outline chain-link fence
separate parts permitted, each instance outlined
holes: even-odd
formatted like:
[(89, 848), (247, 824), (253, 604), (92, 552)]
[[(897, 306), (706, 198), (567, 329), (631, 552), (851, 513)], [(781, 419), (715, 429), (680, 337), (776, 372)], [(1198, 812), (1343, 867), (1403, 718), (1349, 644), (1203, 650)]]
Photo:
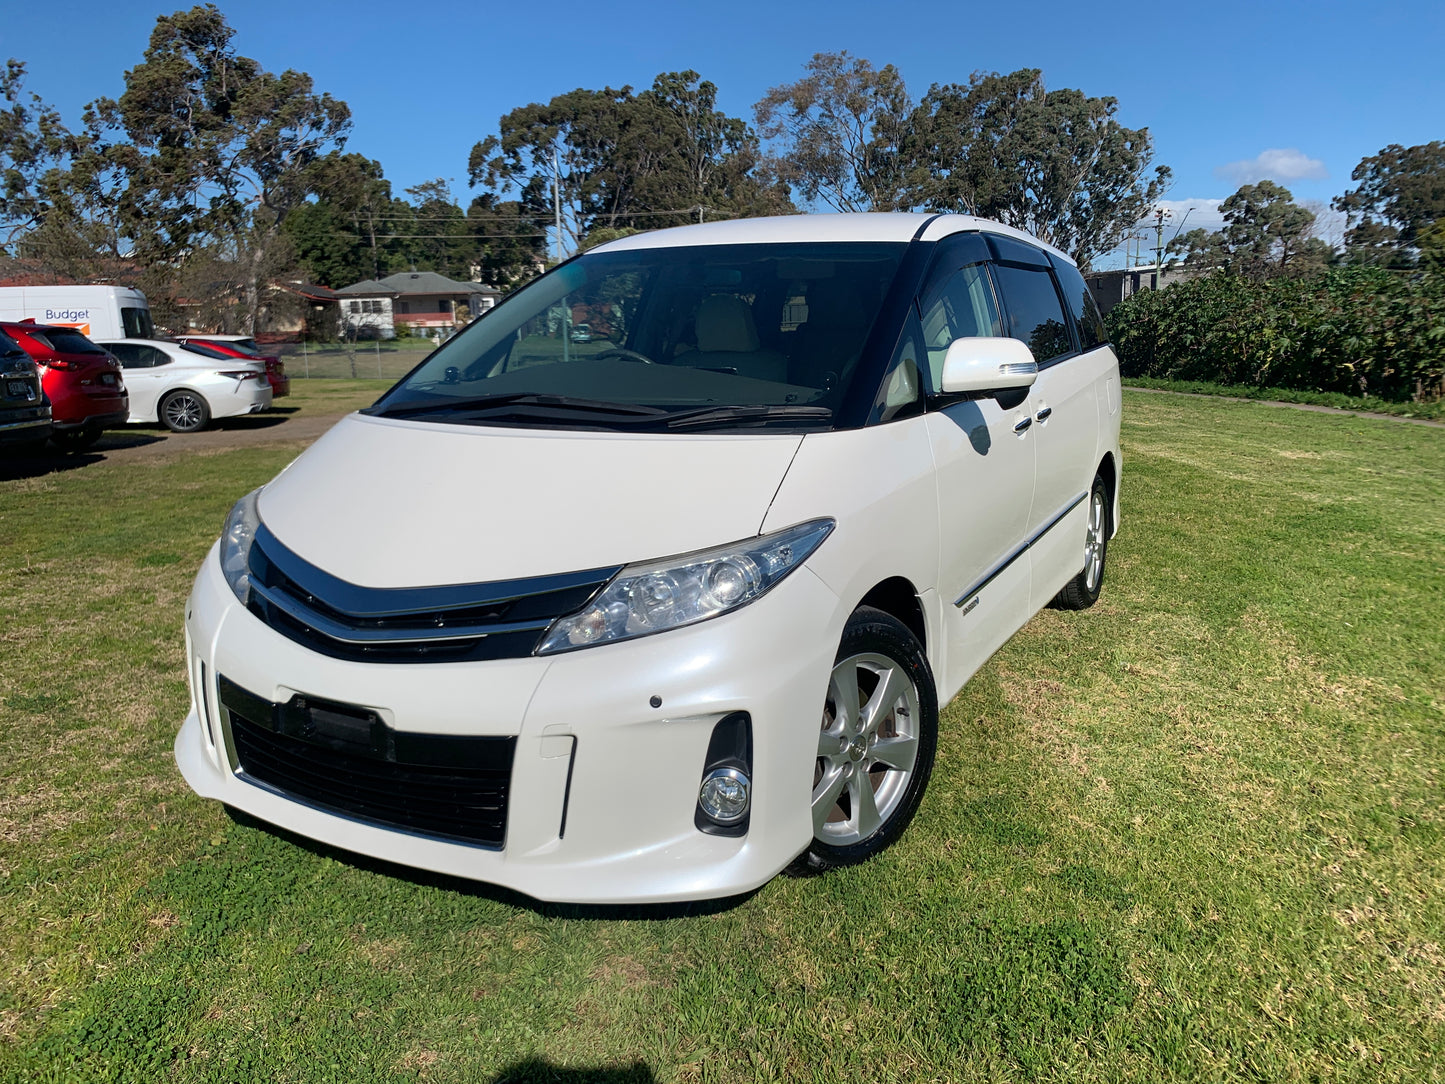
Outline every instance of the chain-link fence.
[(406, 374), (435, 348), (435, 344), (425, 340), (402, 340), (398, 342), (382, 341), (319, 344), (306, 342), (268, 345), (260, 347), (264, 353), (279, 354), (285, 363), (286, 371), (293, 379), (326, 378), (358, 378), (395, 380)]

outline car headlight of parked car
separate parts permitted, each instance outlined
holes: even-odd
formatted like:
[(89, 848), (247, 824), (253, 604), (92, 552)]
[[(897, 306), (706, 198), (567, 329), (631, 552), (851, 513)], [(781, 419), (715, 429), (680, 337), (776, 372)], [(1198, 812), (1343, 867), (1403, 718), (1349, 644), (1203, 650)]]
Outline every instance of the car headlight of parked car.
[(627, 566), (584, 609), (555, 620), (537, 649), (537, 654), (548, 654), (638, 637), (707, 620), (746, 605), (768, 591), (802, 563), (820, 545), (836, 524), (832, 519), (816, 519), (767, 535), (694, 554)]
[(220, 561), (225, 579), (242, 605), (248, 604), (250, 596), (249, 555), (259, 523), (257, 500), (261, 490), (258, 488), (237, 501), (226, 518), (220, 541)]

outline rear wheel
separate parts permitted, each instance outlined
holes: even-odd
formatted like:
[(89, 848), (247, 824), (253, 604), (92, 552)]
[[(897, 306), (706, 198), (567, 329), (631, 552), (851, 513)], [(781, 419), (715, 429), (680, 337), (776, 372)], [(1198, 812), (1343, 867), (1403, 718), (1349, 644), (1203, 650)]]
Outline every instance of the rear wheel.
[(849, 617), (831, 675), (820, 721), (811, 799), (814, 840), (793, 868), (806, 873), (862, 862), (887, 847), (902, 834), (919, 806), (933, 766), (937, 736), (937, 702), (931, 673), (921, 645), (904, 624), (885, 612), (864, 606)]
[(1108, 490), (1102, 475), (1096, 475), (1091, 488), (1081, 571), (1056, 595), (1052, 604), (1059, 609), (1080, 610), (1093, 606), (1101, 592), (1107, 553), (1107, 543), (1110, 531)]
[(210, 419), (209, 405), (200, 394), (188, 389), (181, 389), (168, 394), (160, 403), (159, 416), (162, 423), (174, 433), (191, 433), (203, 428)]

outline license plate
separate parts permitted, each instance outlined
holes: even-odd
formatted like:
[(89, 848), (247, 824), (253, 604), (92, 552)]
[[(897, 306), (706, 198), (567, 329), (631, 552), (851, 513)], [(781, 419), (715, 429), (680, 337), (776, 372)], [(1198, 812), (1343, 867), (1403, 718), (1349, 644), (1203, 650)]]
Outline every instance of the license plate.
[(6, 393), (9, 398), (31, 401), (37, 397), (34, 388), (28, 381), (8, 381), (6, 388)]
[(117, 382), (117, 378), (115, 373), (102, 373), (99, 378), (101, 384), (114, 386)]

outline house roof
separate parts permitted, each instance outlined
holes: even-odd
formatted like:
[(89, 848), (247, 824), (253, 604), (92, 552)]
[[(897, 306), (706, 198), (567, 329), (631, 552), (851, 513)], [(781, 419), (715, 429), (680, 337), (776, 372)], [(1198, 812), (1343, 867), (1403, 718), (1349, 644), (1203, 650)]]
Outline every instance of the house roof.
[(380, 281), (374, 280), (364, 280), (335, 291), (338, 295), (351, 296), (380, 296), (395, 297), (398, 291)]
[(307, 299), (317, 301), (335, 301), (339, 296), (338, 292), (317, 284), (306, 282), (293, 283), (282, 284), (285, 289)]
[(456, 281), (434, 272), (413, 272), (394, 273), (380, 280), (379, 284), (401, 296), (420, 294), (428, 295), (445, 294), (500, 294), (496, 288), (482, 283)]

